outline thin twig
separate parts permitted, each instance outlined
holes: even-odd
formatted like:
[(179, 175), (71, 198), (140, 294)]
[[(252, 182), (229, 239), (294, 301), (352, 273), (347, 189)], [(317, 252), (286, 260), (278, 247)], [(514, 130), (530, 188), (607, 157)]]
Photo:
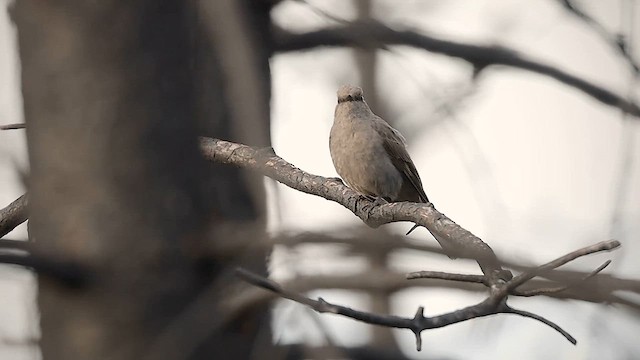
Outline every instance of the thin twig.
[(315, 195), (339, 203), (351, 211), (368, 225), (374, 227), (393, 222), (410, 221), (426, 227), (432, 232), (448, 242), (455, 251), (456, 256), (475, 259), (486, 276), (493, 281), (506, 280), (511, 279), (511, 274), (502, 269), (492, 249), (485, 242), (435, 209), (432, 204), (426, 204), (403, 202), (378, 205), (349, 188), (338, 179), (327, 178), (302, 171), (276, 155), (272, 149), (257, 149), (244, 145), (211, 138), (201, 138), (200, 143), (201, 150), (206, 159), (219, 163), (230, 164), (241, 167), (253, 169), (285, 185), (302, 192)]
[[(245, 281), (258, 287), (271, 291), (279, 296), (305, 305), (321, 313), (327, 312), (340, 315), (371, 324), (397, 328), (403, 328), (410, 329), (416, 337), (417, 350), (421, 349), (421, 332), (428, 329), (438, 328), (479, 317), (503, 313), (515, 314), (536, 320), (556, 330), (575, 346), (577, 340), (558, 325), (539, 315), (525, 311), (512, 308), (507, 305), (507, 298), (515, 291), (516, 287), (532, 279), (539, 274), (548, 271), (580, 257), (597, 252), (612, 250), (620, 246), (618, 241), (613, 240), (603, 242), (577, 250), (531, 270), (503, 283), (497, 283), (486, 281), (486, 276), (458, 274), (428, 271), (408, 274), (407, 278), (434, 278), (448, 280), (470, 282), (481, 282), (491, 289), (487, 298), (480, 303), (448, 313), (432, 317), (424, 317), (423, 312), (423, 307), (419, 307), (413, 318), (406, 318), (390, 315), (383, 315), (359, 311), (343, 306), (330, 303), (320, 298), (314, 300), (294, 291), (288, 290), (271, 280), (241, 268), (236, 269), (236, 275)], [(586, 278), (594, 276), (605, 268), (609, 264), (609, 260), (589, 274)]]
[(6, 235), (16, 227), (28, 219), (28, 214), (27, 210), (28, 202), (28, 195), (25, 193), (6, 207), (0, 210), (0, 238)]
[(627, 46), (626, 47), (623, 40), (618, 36), (608, 31), (604, 26), (589, 15), (571, 0), (559, 0), (560, 2), (567, 11), (584, 22), (588, 26), (596, 33), (610, 46), (618, 52), (628, 63), (635, 74), (640, 74), (640, 67)]
[(19, 240), (5, 239), (0, 239), (0, 250), (6, 250), (29, 251), (31, 247), (31, 243), (28, 241)]
[(506, 292), (494, 292), (485, 300), (475, 305), (444, 314), (432, 317), (424, 317), (423, 312), (423, 307), (419, 307), (413, 318), (405, 318), (392, 315), (381, 315), (357, 310), (328, 302), (321, 298), (314, 300), (296, 292), (285, 289), (275, 282), (242, 268), (237, 268), (236, 275), (242, 279), (251, 284), (273, 292), (281, 297), (286, 298), (307, 306), (321, 313), (331, 313), (347, 317), (370, 324), (411, 330), (416, 338), (416, 347), (419, 352), (421, 348), (421, 333), (425, 330), (443, 327), (475, 318), (488, 316), (503, 313), (511, 313), (518, 314), (535, 319), (557, 330), (575, 345), (575, 340), (568, 333), (552, 322), (534, 314), (511, 309), (504, 304), (507, 296)]
[(621, 246), (620, 242), (616, 240), (608, 240), (610, 241), (605, 241), (579, 249), (559, 258), (537, 267), (529, 271), (520, 274), (507, 283), (507, 290), (511, 291), (531, 279), (549, 270), (551, 270), (561, 266), (580, 257), (598, 252), (613, 250)]
[(566, 331), (559, 326), (553, 322), (543, 317), (533, 313), (525, 311), (512, 308), (507, 306), (507, 309), (502, 312), (520, 315), (524, 317), (530, 318), (541, 322), (549, 326), (557, 331), (565, 337), (569, 341), (574, 345), (577, 345), (577, 340)]
[(61, 261), (42, 256), (31, 254), (8, 254), (0, 253), (0, 264), (13, 265), (20, 266), (34, 271), (40, 276), (44, 276), (61, 283), (72, 288), (80, 288), (89, 284), (93, 279), (94, 273), (86, 267), (70, 261)]
[(475, 283), (488, 284), (487, 277), (483, 275), (462, 274), (450, 273), (435, 271), (420, 271), (416, 272), (411, 272), (406, 275), (406, 279), (410, 280), (415, 279), (439, 279), (444, 280), (464, 282)]
[(26, 128), (26, 124), (24, 123), (14, 123), (16, 124), (12, 124), (0, 125), (0, 130), (9, 130), (18, 129), (22, 129)]
[[(291, 246), (310, 244), (340, 244), (346, 246), (347, 251), (359, 253), (367, 253), (371, 248), (389, 252), (406, 249), (441, 255), (446, 255), (439, 246), (423, 242), (409, 242), (405, 236), (374, 232), (362, 227), (355, 228), (343, 228), (334, 230), (336, 234), (308, 232), (292, 235), (286, 234), (260, 242), (251, 242), (251, 246), (272, 246), (276, 244)], [(561, 298), (574, 298), (579, 300), (595, 302), (615, 302), (611, 296), (614, 291), (627, 291), (640, 295), (640, 280), (616, 277), (610, 274), (599, 274), (599, 292), (592, 292), (582, 291), (578, 293), (553, 296)], [(556, 269), (537, 275), (556, 283), (578, 283), (589, 277), (591, 272), (586, 272)], [(534, 266), (526, 266), (506, 259), (502, 261), (504, 268), (514, 269), (520, 272), (527, 272), (533, 270)], [(552, 283), (543, 280), (527, 282), (527, 286), (536, 285), (532, 288), (546, 288)], [(345, 238), (344, 233), (350, 233), (350, 237)], [(639, 305), (635, 304), (633, 309), (640, 309)], [(519, 295), (515, 291), (513, 295)], [(241, 245), (234, 243), (237, 247)]]

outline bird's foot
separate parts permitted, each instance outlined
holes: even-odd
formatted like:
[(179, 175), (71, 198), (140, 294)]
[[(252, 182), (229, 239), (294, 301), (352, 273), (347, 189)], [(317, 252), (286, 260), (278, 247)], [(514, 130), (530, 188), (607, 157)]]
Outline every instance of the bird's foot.
[(384, 205), (389, 203), (389, 201), (382, 197), (378, 197), (368, 196), (367, 197), (374, 202), (374, 206), (379, 206)]

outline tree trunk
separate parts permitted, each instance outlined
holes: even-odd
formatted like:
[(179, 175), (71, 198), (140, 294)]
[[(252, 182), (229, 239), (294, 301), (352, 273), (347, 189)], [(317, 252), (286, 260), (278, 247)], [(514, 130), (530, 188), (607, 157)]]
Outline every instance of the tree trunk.
[[(247, 359), (260, 344), (262, 353), (271, 341), (266, 308), (223, 321), (217, 307), (235, 282), (228, 269), (237, 262), (265, 272), (265, 254), (252, 252), (220, 253), (218, 243), (240, 237), (256, 240), (264, 235), (264, 194), (260, 181), (237, 170), (206, 165), (197, 149), (197, 135), (205, 134), (261, 145), (269, 145), (269, 104), (268, 41), (257, 41), (257, 34), (268, 33), (269, 9), (258, 1), (219, 1), (230, 6), (209, 13), (203, 2), (174, 0), (102, 1), (97, 2), (19, 0), (12, 10), (18, 29), (25, 114), (31, 167), (30, 182), (30, 235), (46, 257), (76, 262), (89, 268), (93, 275), (85, 287), (73, 289), (41, 276), (38, 282), (38, 306), (40, 311), (41, 349), (44, 359), (77, 359), (204, 358)], [(236, 45), (253, 49), (252, 57), (242, 70), (253, 69), (254, 105), (262, 115), (244, 119), (233, 99), (235, 71), (225, 68), (229, 61), (223, 35), (227, 29), (213, 28), (209, 22), (220, 16), (237, 20), (244, 17), (245, 35)], [(262, 129), (249, 135), (237, 129)], [(237, 235), (237, 228), (249, 229)]]

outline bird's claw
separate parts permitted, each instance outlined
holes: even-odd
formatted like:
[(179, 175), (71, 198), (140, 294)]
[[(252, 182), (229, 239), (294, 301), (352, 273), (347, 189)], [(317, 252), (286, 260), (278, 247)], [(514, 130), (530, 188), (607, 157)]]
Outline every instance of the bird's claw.
[(374, 206), (379, 206), (384, 205), (389, 203), (389, 201), (388, 201), (382, 197), (373, 197), (369, 196), (370, 200), (373, 200), (374, 204)]

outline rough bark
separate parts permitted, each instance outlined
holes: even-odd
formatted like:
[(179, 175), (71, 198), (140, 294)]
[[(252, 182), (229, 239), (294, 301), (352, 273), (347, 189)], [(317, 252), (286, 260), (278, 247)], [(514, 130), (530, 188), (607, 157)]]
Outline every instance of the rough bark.
[[(15, 2), (13, 13), (18, 29), (25, 113), (31, 168), (30, 184), (31, 239), (38, 242), (46, 257), (74, 262), (90, 268), (95, 277), (82, 289), (70, 289), (44, 276), (38, 279), (38, 303), (42, 336), (40, 344), (44, 359), (74, 359), (207, 358), (224, 353), (227, 359), (249, 359), (261, 328), (269, 328), (265, 308), (246, 313), (226, 328), (216, 329), (214, 325), (219, 300), (229, 294), (226, 267), (238, 263), (265, 271), (263, 252), (221, 258), (207, 252), (210, 261), (203, 262), (203, 251), (241, 224), (250, 224), (252, 237), (264, 233), (262, 218), (264, 194), (237, 170), (209, 170), (199, 154), (196, 137), (205, 122), (210, 122), (208, 133), (247, 142), (232, 132), (233, 127), (268, 127), (268, 116), (246, 120), (244, 124), (231, 124), (233, 105), (226, 93), (230, 79), (222, 77), (224, 56), (206, 26), (207, 19), (196, 1), (68, 1), (46, 2), (27, 0)], [(261, 44), (253, 62), (263, 95), (259, 101), (268, 109), (269, 86), (267, 44)], [(240, 3), (238, 15), (268, 20), (268, 9), (248, 0)], [(249, 33), (262, 33), (261, 22), (248, 22)], [(269, 144), (268, 132), (262, 132), (257, 145)], [(188, 341), (169, 334), (196, 334)], [(202, 315), (193, 320), (194, 311)]]
[(28, 195), (24, 194), (10, 204), (4, 208), (0, 209), (0, 238), (1, 238), (10, 232), (15, 228), (22, 223), (27, 220), (28, 216), (27, 212), (28, 200)]

